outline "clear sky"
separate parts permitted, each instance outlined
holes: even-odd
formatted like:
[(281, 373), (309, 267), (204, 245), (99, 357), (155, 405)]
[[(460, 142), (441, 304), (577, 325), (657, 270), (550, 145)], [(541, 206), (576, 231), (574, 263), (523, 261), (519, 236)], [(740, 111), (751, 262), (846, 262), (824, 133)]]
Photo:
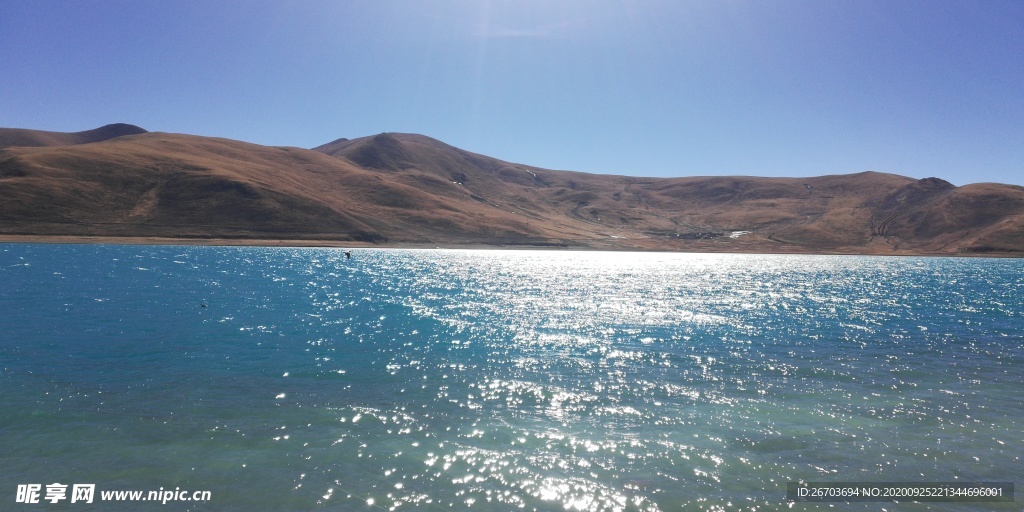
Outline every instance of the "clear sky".
[(261, 144), (313, 147), (340, 137), (354, 138), (388, 131), (422, 133), (464, 149), (515, 162), (556, 169), (643, 176), (735, 175), (806, 176), (875, 170), (920, 178), (936, 176), (958, 184), (992, 181), (1024, 185), (1024, 0), (755, 0), (687, 0), (331, 1), (64, 1), (0, 0), (0, 126), (62, 131), (86, 130), (113, 122), (128, 122), (150, 130), (227, 137)]

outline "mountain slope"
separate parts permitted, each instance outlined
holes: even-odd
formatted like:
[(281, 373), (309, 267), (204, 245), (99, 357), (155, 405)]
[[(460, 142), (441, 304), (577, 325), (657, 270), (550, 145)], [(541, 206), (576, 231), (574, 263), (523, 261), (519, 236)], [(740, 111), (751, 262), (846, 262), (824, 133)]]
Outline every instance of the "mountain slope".
[(311, 150), (262, 146), (226, 139), (159, 133), (140, 133), (110, 137), (94, 143), (56, 144), (70, 138), (22, 137), (37, 147), (9, 147), (0, 152), (0, 234), (315, 240), (378, 243), (544, 245), (620, 249), (703, 251), (895, 254), (989, 254), (1024, 255), (1024, 187), (982, 183), (959, 188), (935, 178), (921, 180), (881, 173), (795, 178), (722, 177), (643, 178), (548, 170), (504, 161), (462, 150), (421, 135), (389, 133), (349, 140), (340, 139)]
[(223, 139), (160, 133), (145, 133), (84, 145), (34, 148), (14, 147), (0, 152), (0, 230), (5, 233), (113, 236), (154, 236), (385, 241), (390, 240), (427, 242), (451, 232), (480, 239), (508, 229), (506, 219), (493, 218), (485, 228), (476, 225), (478, 218), (488, 218), (487, 208), (474, 203), (457, 208), (431, 193), (317, 152), (296, 148), (274, 148)]
[(602, 175), (549, 170), (506, 162), (465, 151), (421, 135), (390, 133), (350, 140), (342, 139), (314, 149), (358, 165), (387, 173), (395, 179), (409, 181), (422, 174), (454, 183), (474, 199), (553, 227), (563, 241), (597, 247), (626, 247), (650, 249), (884, 253), (1009, 253), (1024, 251), (1024, 234), (1019, 227), (1024, 218), (1023, 188), (996, 184), (981, 184), (958, 188), (935, 177), (921, 180), (875, 172), (808, 178), (702, 177), (660, 179)]
[(117, 123), (106, 125), (96, 129), (78, 132), (57, 132), (8, 128), (0, 128), (0, 149), (16, 146), (27, 147), (63, 146), (99, 142), (122, 136), (146, 133), (145, 129), (129, 124)]

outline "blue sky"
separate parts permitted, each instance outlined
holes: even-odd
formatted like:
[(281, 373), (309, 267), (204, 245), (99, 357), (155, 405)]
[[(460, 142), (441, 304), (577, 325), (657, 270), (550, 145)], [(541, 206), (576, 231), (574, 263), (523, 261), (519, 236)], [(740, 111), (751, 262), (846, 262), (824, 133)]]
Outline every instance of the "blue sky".
[(352, 138), (388, 131), (422, 133), (458, 147), (510, 161), (557, 169), (643, 176), (737, 175), (806, 176), (875, 170), (920, 178), (934, 176), (959, 184), (992, 181), (1024, 185), (1024, 2), (1017, 0), (645, 1), (613, 0), (413, 1), (62, 1), (0, 0), (0, 126), (76, 132), (113, 122), (129, 122), (151, 130), (226, 137), (262, 144), (312, 147), (340, 137)]

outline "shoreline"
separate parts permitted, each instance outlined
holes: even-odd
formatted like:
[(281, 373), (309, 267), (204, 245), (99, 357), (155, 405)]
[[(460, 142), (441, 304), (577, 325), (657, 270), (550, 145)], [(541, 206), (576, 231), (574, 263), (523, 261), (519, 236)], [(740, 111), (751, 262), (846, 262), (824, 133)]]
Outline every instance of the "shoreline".
[(937, 257), (1018, 259), (1024, 258), (1024, 254), (1001, 252), (968, 254), (913, 252), (881, 252), (842, 250), (825, 251), (803, 250), (791, 246), (789, 251), (773, 251), (741, 250), (737, 247), (725, 248), (709, 247), (705, 245), (686, 248), (651, 248), (612, 246), (600, 247), (582, 245), (518, 244), (475, 242), (391, 242), (379, 243), (317, 239), (285, 239), (162, 237), (132, 236), (38, 235), (22, 235), (0, 234), (0, 243), (35, 244), (124, 245), (242, 247), (324, 248), (377, 249), (516, 250), (529, 250), (660, 253), (784, 255), (841, 256)]

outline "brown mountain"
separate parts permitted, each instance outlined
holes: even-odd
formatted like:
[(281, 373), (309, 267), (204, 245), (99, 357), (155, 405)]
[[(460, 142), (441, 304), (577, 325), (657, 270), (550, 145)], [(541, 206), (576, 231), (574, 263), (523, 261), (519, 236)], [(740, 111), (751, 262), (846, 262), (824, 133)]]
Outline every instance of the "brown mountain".
[(465, 151), (421, 135), (387, 133), (353, 140), (340, 139), (311, 150), (262, 146), (219, 138), (147, 132), (131, 125), (110, 125), (134, 128), (134, 133), (104, 137), (93, 143), (78, 135), (106, 130), (55, 135), (27, 130), (0, 130), (0, 141), (21, 141), (0, 151), (0, 234), (233, 239), (240, 240), (306, 240), (310, 243), (483, 244), (695, 251), (897, 254), (973, 254), (1024, 255), (1024, 187), (996, 184), (979, 184), (957, 187), (936, 178), (920, 179), (877, 173), (798, 178), (721, 177), (643, 178), (548, 170), (504, 161)]
[(129, 124), (118, 123), (106, 125), (96, 129), (78, 132), (58, 132), (22, 129), (0, 128), (0, 149), (14, 146), (29, 147), (60, 146), (92, 143), (99, 142), (122, 136), (146, 133), (145, 129)]

